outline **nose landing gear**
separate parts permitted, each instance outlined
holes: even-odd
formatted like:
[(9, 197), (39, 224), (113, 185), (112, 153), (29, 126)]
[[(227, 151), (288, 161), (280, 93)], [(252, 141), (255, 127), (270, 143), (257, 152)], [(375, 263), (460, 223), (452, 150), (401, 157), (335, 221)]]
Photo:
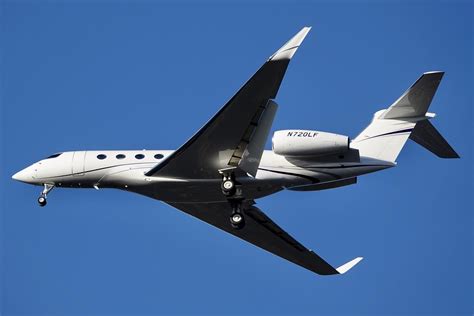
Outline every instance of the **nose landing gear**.
[(44, 207), (47, 203), (47, 195), (54, 187), (54, 185), (50, 184), (44, 184), (44, 186), (43, 190), (40, 195), (38, 199), (39, 206)]
[(40, 197), (38, 199), (39, 206), (43, 207), (47, 204), (46, 197), (47, 196), (40, 195)]

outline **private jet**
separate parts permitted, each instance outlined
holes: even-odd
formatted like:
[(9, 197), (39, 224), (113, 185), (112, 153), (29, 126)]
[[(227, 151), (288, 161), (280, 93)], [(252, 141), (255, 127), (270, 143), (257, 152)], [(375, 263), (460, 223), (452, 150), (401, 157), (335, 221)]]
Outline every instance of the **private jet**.
[(256, 206), (256, 200), (283, 190), (312, 192), (356, 184), (358, 176), (393, 167), (400, 152), (407, 140), (411, 139), (441, 158), (460, 158), (430, 121), (435, 115), (427, 110), (444, 74), (440, 71), (426, 72), (390, 106), (375, 113), (369, 125), (356, 138), (320, 131), (296, 129), (280, 130), (273, 133), (271, 150), (264, 150), (278, 106), (275, 100), (282, 80), (290, 61), (311, 28), (304, 27), (269, 58), (261, 67), (211, 119), (177, 150), (122, 150), (76, 151), (56, 153), (29, 166), (12, 176), (14, 180), (43, 187), (38, 200), (40, 206), (46, 206), (48, 195), (53, 188), (112, 188), (137, 193), (166, 203), (205, 222), (311, 271), (321, 275), (345, 274), (363, 258), (358, 257), (336, 268), (292, 237)]

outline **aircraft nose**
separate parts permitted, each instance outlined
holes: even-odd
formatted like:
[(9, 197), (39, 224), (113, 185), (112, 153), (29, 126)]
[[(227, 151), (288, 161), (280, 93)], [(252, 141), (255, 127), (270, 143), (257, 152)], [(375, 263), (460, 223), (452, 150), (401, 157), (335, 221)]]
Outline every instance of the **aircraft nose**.
[(24, 169), (16, 173), (12, 176), (12, 179), (15, 180), (23, 182), (29, 182), (33, 179), (31, 174), (27, 168)]

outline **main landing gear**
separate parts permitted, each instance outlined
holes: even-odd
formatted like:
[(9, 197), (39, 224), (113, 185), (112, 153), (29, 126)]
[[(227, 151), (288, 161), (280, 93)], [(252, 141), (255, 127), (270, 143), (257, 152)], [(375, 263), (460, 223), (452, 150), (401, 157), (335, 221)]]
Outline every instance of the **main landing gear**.
[(40, 195), (38, 199), (39, 206), (44, 207), (47, 203), (47, 195), (54, 187), (54, 185), (50, 184), (44, 184), (44, 186), (43, 190)]
[(235, 177), (233, 173), (224, 173), (221, 185), (221, 189), (223, 194), (228, 197), (232, 197), (236, 192), (236, 190)]
[(232, 208), (232, 212), (230, 217), (230, 221), (231, 225), (234, 229), (241, 229), (245, 226), (245, 221), (242, 208), (242, 200), (229, 200), (230, 205), (231, 204)]
[(242, 229), (245, 224), (245, 219), (243, 213), (242, 202), (245, 200), (242, 196), (241, 185), (235, 181), (234, 168), (230, 168), (228, 169), (223, 169), (219, 171), (222, 175), (221, 189), (223, 194), (227, 199), (232, 208), (232, 212), (230, 216), (230, 220), (231, 226), (235, 229)]

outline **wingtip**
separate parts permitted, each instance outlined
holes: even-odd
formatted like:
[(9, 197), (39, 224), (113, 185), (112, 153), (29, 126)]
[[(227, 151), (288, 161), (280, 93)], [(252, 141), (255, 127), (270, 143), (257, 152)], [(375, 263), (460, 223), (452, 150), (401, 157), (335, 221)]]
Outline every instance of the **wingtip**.
[(423, 73), (424, 75), (435, 74), (443, 74), (446, 72), (442, 71), (436, 70), (438, 71), (428, 71)]
[(443, 77), (445, 73), (444, 71), (427, 71), (429, 72), (424, 72), (421, 77), (427, 77), (432, 78), (436, 80), (441, 80)]
[(294, 36), (269, 58), (269, 60), (290, 60), (293, 56), (311, 29), (311, 27), (309, 26), (305, 26)]
[(358, 257), (342, 265), (335, 270), (340, 274), (343, 274), (350, 270), (351, 269), (360, 262), (363, 258), (364, 257)]

